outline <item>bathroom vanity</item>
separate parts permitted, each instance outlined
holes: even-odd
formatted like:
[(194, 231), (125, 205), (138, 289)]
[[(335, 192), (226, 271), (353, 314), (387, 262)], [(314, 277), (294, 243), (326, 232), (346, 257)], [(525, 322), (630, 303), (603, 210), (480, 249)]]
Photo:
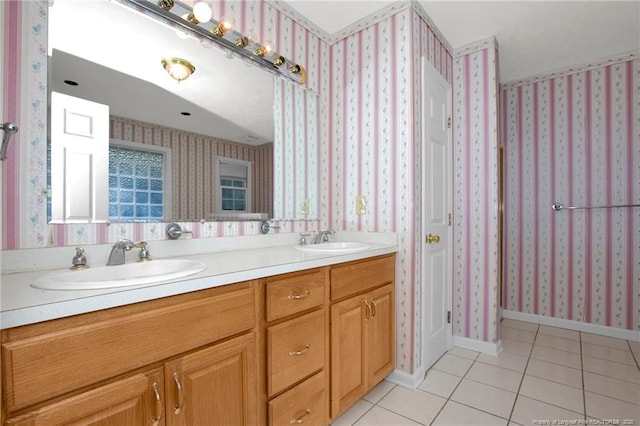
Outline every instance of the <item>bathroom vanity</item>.
[(144, 425), (265, 425), (298, 424), (325, 425), (342, 413), (393, 370), (395, 348), (394, 299), (395, 247), (375, 248), (358, 254), (322, 256), (297, 253), (298, 261), (284, 267), (291, 272), (271, 274), (279, 269), (268, 265), (252, 269), (250, 279), (219, 284), (220, 278), (205, 272), (195, 278), (199, 286), (209, 279), (211, 288), (183, 288), (173, 295), (2, 329), (2, 423), (14, 425), (63, 424)]

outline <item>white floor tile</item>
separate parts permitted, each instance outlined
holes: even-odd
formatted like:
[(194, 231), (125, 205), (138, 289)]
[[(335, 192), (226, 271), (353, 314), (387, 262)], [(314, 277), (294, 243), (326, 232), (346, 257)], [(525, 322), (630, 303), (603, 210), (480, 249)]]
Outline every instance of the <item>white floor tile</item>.
[(538, 328), (538, 324), (510, 319), (503, 319), (500, 323), (501, 328), (506, 327), (518, 329), (532, 332), (536, 332)]
[(363, 398), (365, 400), (375, 404), (380, 401), (383, 397), (395, 387), (395, 385), (388, 381), (384, 380), (366, 394)]
[(585, 390), (628, 402), (638, 405), (640, 411), (640, 384), (633, 383), (616, 379), (601, 375), (588, 372), (584, 372), (584, 382)]
[(528, 357), (534, 344), (530, 343), (524, 342), (506, 338), (502, 338), (501, 341), (502, 341), (503, 349), (506, 352), (513, 353), (519, 355)]
[(360, 426), (420, 426), (420, 424), (413, 421), (402, 416), (387, 410), (378, 406), (375, 406), (370, 410), (353, 425)]
[[(590, 392), (585, 392), (586, 410), (588, 416), (598, 419), (611, 419), (620, 420), (619, 425), (627, 424), (636, 425), (640, 424), (640, 407), (637, 405)], [(626, 419), (634, 422), (623, 422)]]
[(516, 403), (510, 420), (526, 426), (531, 425), (575, 424), (580, 424), (577, 422), (570, 422), (584, 419), (582, 414), (571, 411), (527, 397), (519, 395), (516, 401)]
[(432, 424), (432, 426), (463, 426), (467, 425), (472, 426), (502, 426), (507, 424), (506, 420), (458, 403), (450, 400)]
[(447, 353), (469, 359), (475, 360), (479, 354), (479, 352), (466, 349), (457, 347), (454, 347), (454, 348), (447, 352)]
[(507, 338), (523, 342), (529, 343), (533, 343), (536, 336), (536, 332), (506, 327), (502, 327), (500, 333), (500, 338)]
[(582, 343), (582, 354), (588, 356), (631, 365), (636, 365), (634, 358), (630, 351), (611, 348), (587, 343)]
[(541, 334), (542, 335), (538, 335), (535, 341), (535, 345), (538, 346), (538, 345), (552, 348), (558, 350), (566, 351), (567, 352), (580, 353), (580, 342), (574, 340), (562, 338), (560, 337)]
[(584, 412), (583, 394), (582, 390), (566, 385), (527, 375), (525, 375), (519, 394), (569, 410), (580, 413)]
[(470, 379), (475, 381), (493, 386), (512, 392), (517, 392), (522, 378), (522, 373), (507, 369), (487, 364), (479, 363), (475, 363), (471, 368), (465, 377), (465, 379)]
[(460, 403), (507, 419), (511, 412), (516, 395), (516, 393), (511, 392), (467, 379), (464, 379), (450, 398), (453, 400)]
[(426, 391), (445, 398), (448, 398), (452, 393), (462, 378), (457, 376), (434, 369), (430, 369), (427, 373), (425, 380), (423, 382), (419, 387), (419, 389)]
[(464, 376), (474, 361), (469, 359), (460, 357), (453, 355), (447, 354), (443, 355), (440, 359), (432, 368), (441, 371), (455, 375), (460, 377)]
[(348, 410), (336, 419), (331, 423), (334, 426), (351, 426), (361, 417), (374, 406), (371, 402), (365, 401), (361, 399)]
[(559, 337), (567, 339), (579, 341), (580, 339), (580, 333), (577, 331), (554, 327), (540, 325), (538, 332), (538, 334), (548, 335), (553, 336)]
[(401, 387), (395, 387), (392, 391), (383, 398), (377, 405), (417, 422), (423, 424), (430, 424), (447, 401), (446, 399), (426, 392), (409, 390)]
[(623, 350), (630, 350), (626, 340), (600, 335), (582, 332), (581, 335), (581, 340), (583, 343), (587, 343)]
[(480, 354), (477, 361), (478, 362), (486, 363), (500, 367), (509, 369), (520, 372), (524, 372), (527, 362), (527, 357), (525, 357), (510, 353), (506, 352), (503, 352), (498, 355)]
[(582, 370), (573, 368), (536, 359), (530, 359), (527, 367), (526, 374), (532, 376), (571, 386), (582, 390)]
[(615, 362), (599, 358), (595, 358), (587, 356), (583, 356), (583, 369), (587, 371), (631, 382), (640, 384), (640, 371), (637, 366)]
[(581, 368), (581, 361), (580, 354), (558, 350), (542, 346), (534, 345), (533, 352), (532, 350), (531, 358), (541, 360), (574, 368)]

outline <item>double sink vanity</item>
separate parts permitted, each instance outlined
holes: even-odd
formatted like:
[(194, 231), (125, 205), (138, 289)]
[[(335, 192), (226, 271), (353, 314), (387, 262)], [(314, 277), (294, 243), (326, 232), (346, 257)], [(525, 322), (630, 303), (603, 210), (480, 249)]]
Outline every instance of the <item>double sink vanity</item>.
[[(393, 371), (395, 350), (394, 296), (396, 236), (365, 241), (350, 240), (298, 246), (292, 234), (281, 236), (215, 238), (218, 249), (212, 250), (206, 239), (150, 242), (151, 262), (135, 262), (132, 254), (124, 265), (100, 266), (96, 263), (86, 270), (16, 271), (2, 276), (2, 356), (2, 424), (15, 425), (61, 424), (142, 425), (276, 425), (299, 424), (326, 425), (359, 400), (368, 391)], [(101, 246), (100, 260), (109, 248)], [(90, 248), (86, 254), (91, 263), (93, 256)], [(169, 257), (169, 252), (186, 254)], [(8, 254), (2, 264), (12, 261)]]

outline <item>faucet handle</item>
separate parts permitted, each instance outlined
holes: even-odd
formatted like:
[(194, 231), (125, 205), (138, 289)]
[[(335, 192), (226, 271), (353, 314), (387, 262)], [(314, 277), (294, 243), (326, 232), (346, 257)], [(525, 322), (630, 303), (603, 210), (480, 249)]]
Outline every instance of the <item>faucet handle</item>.
[(76, 249), (76, 253), (72, 260), (72, 265), (69, 269), (75, 270), (88, 268), (87, 260), (84, 254), (85, 249), (81, 247), (77, 247)]
[(147, 247), (147, 243), (148, 242), (142, 241), (138, 243), (137, 242), (136, 247), (140, 249), (138, 262), (151, 261), (150, 253)]
[(311, 236), (313, 234), (309, 232), (299, 233), (300, 237), (299, 244), (301, 246), (307, 245), (308, 243), (307, 238)]

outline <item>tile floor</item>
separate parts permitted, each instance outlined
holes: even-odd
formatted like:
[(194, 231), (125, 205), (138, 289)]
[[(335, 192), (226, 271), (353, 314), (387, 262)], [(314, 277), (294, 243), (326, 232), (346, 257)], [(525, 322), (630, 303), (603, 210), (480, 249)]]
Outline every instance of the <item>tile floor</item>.
[(640, 426), (640, 342), (636, 342), (506, 319), (501, 323), (501, 336), (504, 349), (498, 357), (456, 347), (447, 353), (428, 371), (425, 381), (414, 391), (384, 381), (334, 422), (335, 426), (355, 425), (384, 426), (425, 425), (632, 425)]

